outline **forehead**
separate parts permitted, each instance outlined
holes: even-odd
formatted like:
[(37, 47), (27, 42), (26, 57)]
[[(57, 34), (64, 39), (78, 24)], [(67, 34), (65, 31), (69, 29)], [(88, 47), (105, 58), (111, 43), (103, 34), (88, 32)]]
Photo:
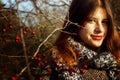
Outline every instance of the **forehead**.
[(92, 12), (89, 16), (90, 17), (101, 18), (105, 18), (105, 20), (108, 16), (106, 11), (107, 10), (101, 7), (98, 7), (93, 11)]

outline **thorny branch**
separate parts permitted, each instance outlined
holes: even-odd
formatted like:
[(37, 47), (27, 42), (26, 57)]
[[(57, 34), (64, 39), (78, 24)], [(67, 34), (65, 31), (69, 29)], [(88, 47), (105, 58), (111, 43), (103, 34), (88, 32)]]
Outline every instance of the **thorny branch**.
[[(20, 13), (27, 13), (28, 15), (31, 14), (36, 16), (37, 17), (39, 15), (43, 16), (45, 19), (46, 20), (52, 25), (54, 24), (52, 22), (49, 18), (49, 17), (53, 19), (57, 19), (61, 22), (67, 21), (66, 25), (62, 28), (57, 28), (52, 31), (44, 40), (43, 42), (39, 44), (36, 50), (31, 59), (35, 59), (34, 58), (38, 53), (42, 45), (46, 43), (47, 42), (49, 38), (51, 38), (52, 35), (56, 33), (55, 32), (59, 31), (62, 32), (69, 34), (76, 35), (75, 33), (71, 33), (63, 31), (62, 29), (63, 29), (69, 24), (67, 23), (72, 24), (82, 27), (76, 23), (74, 23), (66, 19), (65, 19), (58, 17), (57, 17), (53, 15), (44, 14), (44, 13), (41, 9), (41, 8), (36, 5), (36, 1), (35, 0), (31, 0), (33, 3), (34, 7), (36, 10), (37, 11), (40, 13), (35, 13), (31, 11), (32, 12), (27, 11), (23, 11), (18, 9), (19, 5), (18, 7), (19, 3), (19, 0), (14, 0), (16, 1), (17, 9), (14, 9), (15, 12), (17, 12), (19, 20), (19, 23), (20, 27), (23, 26), (22, 19), (21, 20), (22, 16), (21, 18)], [(31, 74), (29, 66), (31, 64), (28, 59), (29, 55), (28, 57), (26, 49), (26, 44), (24, 38), (23, 32), (23, 28), (21, 28), (21, 38), (23, 46), (24, 56), (25, 54), (26, 67), (25, 67), (20, 71), (19, 75), (22, 75), (23, 72), (27, 69), (27, 71), (30, 79)], [(64, 4), (62, 5), (54, 5), (58, 7), (59, 6), (65, 6), (65, 5), (69, 6), (69, 4), (68, 4), (63, 0), (60, 1)], [(51, 7), (51, 4), (47, 3), (45, 4), (49, 4)]]
[(51, 24), (52, 24), (50, 20), (48, 19), (46, 15), (45, 16), (41, 9), (37, 6), (35, 0), (32, 0), (35, 8), (41, 13), (39, 14), (43, 14), (43, 15), (47, 21)]
[[(29, 79), (29, 80), (33, 80), (32, 77), (30, 70), (29, 64), (28, 57), (26, 49), (26, 46), (23, 33), (23, 29), (22, 28), (20, 29), (22, 42), (23, 46), (23, 49), (25, 57), (27, 68), (26, 68), (28, 73)], [(19, 10), (18, 1), (16, 1), (17, 5), (17, 11), (19, 18), (20, 18), (20, 14)], [(22, 22), (21, 19), (19, 19), (19, 25), (22, 26)], [(22, 71), (23, 71), (23, 70), (22, 69)]]
[[(57, 28), (52, 31), (46, 38), (42, 43), (40, 43), (37, 49), (32, 57), (33, 60), (34, 58), (38, 53), (41, 47), (45, 42), (46, 44), (46, 42), (54, 33), (58, 31), (63, 32), (69, 34), (76, 35), (76, 33), (72, 33), (64, 31), (61, 30), (63, 29), (69, 24), (67, 23), (72, 24), (73, 24), (79, 27), (81, 27), (79, 24), (71, 22), (69, 19), (67, 20), (59, 17), (57, 17), (53, 15), (44, 15), (40, 9), (40, 7), (39, 9), (36, 5), (35, 7), (40, 10), (41, 14), (45, 16), (44, 17), (48, 20), (50, 19), (47, 19), (47, 16), (49, 16), (55, 19), (57, 19), (62, 22), (64, 22), (66, 20), (67, 22), (63, 28)], [(19, 75), (23, 75), (22, 74), (27, 68), (28, 66), (29, 68), (30, 63), (25, 67), (23, 68), (19, 74)], [(35, 6), (35, 1), (34, 4)], [(64, 0), (62, 0), (62, 1), (63, 1)], [(69, 16), (69, 13), (68, 14)]]
[[(42, 45), (53, 35), (56, 31), (60, 31), (68, 34), (77, 35), (75, 33), (65, 32), (67, 31), (62, 31), (62, 29), (64, 29), (67, 25), (68, 23), (76, 25), (80, 27), (81, 27), (81, 26), (68, 20), (67, 21), (67, 22), (64, 28), (57, 28), (52, 31), (42, 43), (40, 43), (37, 49), (32, 58), (33, 60), (34, 58), (38, 53)], [(28, 65), (31, 65), (30, 64), (29, 62), (29, 64), (21, 70), (20, 75), (27, 69)], [(59, 18), (62, 22), (64, 20), (60, 18)]]

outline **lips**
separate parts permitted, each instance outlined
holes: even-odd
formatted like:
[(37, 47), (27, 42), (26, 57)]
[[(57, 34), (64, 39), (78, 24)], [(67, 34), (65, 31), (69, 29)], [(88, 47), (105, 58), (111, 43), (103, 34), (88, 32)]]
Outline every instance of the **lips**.
[(97, 40), (101, 40), (102, 38), (102, 36), (98, 35), (91, 35), (92, 39)]

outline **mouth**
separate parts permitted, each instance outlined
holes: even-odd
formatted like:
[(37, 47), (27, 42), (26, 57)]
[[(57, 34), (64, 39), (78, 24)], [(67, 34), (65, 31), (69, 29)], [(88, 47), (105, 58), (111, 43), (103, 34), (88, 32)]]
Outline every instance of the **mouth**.
[(99, 35), (91, 35), (92, 39), (95, 40), (102, 40), (103, 36)]

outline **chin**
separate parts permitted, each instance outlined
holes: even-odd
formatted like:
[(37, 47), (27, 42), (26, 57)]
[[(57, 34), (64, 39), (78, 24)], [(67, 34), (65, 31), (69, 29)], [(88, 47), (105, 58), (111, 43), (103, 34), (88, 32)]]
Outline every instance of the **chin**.
[(94, 45), (94, 47), (98, 48), (102, 45)]
[(103, 44), (98, 43), (94, 43), (93, 45), (94, 47), (98, 48)]
[(92, 44), (94, 45), (92, 46), (99, 47), (102, 45), (102, 42), (97, 42)]

